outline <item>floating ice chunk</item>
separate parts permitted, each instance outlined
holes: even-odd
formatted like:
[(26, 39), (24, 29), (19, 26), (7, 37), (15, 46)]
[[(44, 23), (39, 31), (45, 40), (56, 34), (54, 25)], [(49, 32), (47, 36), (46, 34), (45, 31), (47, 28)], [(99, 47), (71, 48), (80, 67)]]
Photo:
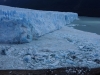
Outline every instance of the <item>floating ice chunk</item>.
[(29, 55), (27, 55), (23, 57), (23, 60), (27, 63), (29, 63), (31, 60), (31, 56)]

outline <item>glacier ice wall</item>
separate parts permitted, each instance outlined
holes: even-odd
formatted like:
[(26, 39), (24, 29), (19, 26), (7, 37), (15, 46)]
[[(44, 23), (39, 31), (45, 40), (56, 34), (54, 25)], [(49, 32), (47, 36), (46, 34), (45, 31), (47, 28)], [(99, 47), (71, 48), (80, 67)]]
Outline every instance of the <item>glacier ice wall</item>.
[(78, 19), (78, 15), (77, 13), (67, 12), (61, 12), (45, 11), (35, 10), (20, 8), (6, 6), (0, 5), (0, 43), (27, 43), (33, 40), (33, 39), (37, 39), (38, 37), (50, 32), (54, 31), (61, 28), (65, 25), (71, 23), (73, 20)]

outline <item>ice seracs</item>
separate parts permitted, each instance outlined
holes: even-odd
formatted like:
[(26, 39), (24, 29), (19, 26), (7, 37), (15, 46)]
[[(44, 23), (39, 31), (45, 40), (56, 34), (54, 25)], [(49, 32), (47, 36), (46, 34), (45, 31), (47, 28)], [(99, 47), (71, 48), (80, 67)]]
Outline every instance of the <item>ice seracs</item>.
[(33, 10), (29, 9), (25, 9), (12, 7), (0, 5), (0, 38), (1, 36), (0, 41), (0, 43), (24, 43), (31, 42), (33, 38), (34, 39), (37, 39), (38, 37), (50, 32), (54, 31), (61, 28), (65, 25), (71, 23), (73, 20), (78, 19), (78, 15), (77, 13), (67, 12), (61, 12), (45, 11)]

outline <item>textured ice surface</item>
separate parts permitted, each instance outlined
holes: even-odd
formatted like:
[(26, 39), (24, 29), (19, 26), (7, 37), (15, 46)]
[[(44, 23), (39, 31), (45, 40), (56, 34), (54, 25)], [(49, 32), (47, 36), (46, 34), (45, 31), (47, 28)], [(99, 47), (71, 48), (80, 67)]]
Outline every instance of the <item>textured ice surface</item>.
[(98, 35), (94, 33), (85, 32), (78, 30), (65, 26), (63, 28), (59, 30), (46, 35), (42, 36), (37, 40), (33, 40), (32, 42), (23, 44), (0, 44), (0, 69), (34, 69), (42, 69), (66, 67), (84, 67), (95, 68), (100, 67), (100, 35)]
[(78, 19), (78, 15), (77, 13), (67, 12), (61, 12), (45, 11), (33, 10), (29, 9), (25, 9), (12, 7), (4, 6), (0, 5), (0, 42), (3, 43), (26, 43), (32, 41), (32, 39), (37, 39), (38, 37), (50, 32), (54, 31), (61, 28), (65, 25), (71, 23), (73, 20)]

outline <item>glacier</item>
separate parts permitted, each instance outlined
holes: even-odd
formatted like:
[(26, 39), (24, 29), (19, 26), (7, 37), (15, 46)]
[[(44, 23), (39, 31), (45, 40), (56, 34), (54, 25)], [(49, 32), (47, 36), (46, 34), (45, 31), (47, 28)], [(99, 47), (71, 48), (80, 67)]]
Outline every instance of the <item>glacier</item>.
[(60, 12), (48, 11), (36, 10), (28, 9), (13, 7), (8, 6), (0, 5), (0, 43), (26, 43), (30, 42), (34, 39), (36, 39), (41, 36), (43, 35), (51, 32), (62, 28), (64, 26), (71, 23), (73, 21), (78, 19), (78, 15), (77, 13), (69, 12)]

